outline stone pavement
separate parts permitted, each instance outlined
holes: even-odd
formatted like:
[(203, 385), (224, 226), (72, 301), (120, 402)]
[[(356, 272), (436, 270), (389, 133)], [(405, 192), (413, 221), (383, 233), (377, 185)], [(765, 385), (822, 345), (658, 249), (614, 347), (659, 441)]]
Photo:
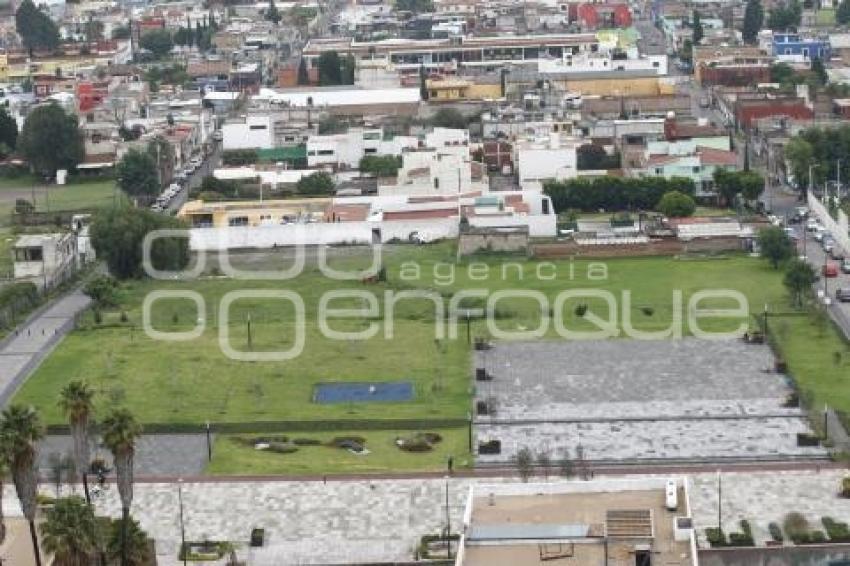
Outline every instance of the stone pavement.
[(20, 386), (38, 366), (43, 359), (74, 325), (74, 317), (90, 304), (90, 299), (79, 289), (75, 289), (57, 300), (33, 316), (0, 343), (0, 405), (5, 405)]
[(475, 367), (485, 367), (492, 381), (476, 382), (476, 401), (487, 401), (495, 406), (494, 416), (476, 416), (475, 435), (478, 442), (497, 439), (503, 443), (500, 455), (477, 456), (480, 463), (509, 462), (523, 446), (535, 453), (548, 452), (551, 458), (561, 458), (566, 451), (574, 458), (580, 445), (588, 460), (691, 459), (781, 457), (823, 457), (827, 451), (820, 447), (797, 447), (797, 433), (810, 432), (804, 413), (798, 408), (782, 407), (791, 390), (786, 376), (773, 372), (774, 359), (767, 345), (749, 345), (740, 340), (704, 340), (686, 338), (677, 340), (544, 341), (498, 343), (491, 350), (475, 352)]
[[(135, 460), (135, 474), (137, 478), (146, 477), (164, 477), (197, 476), (202, 475), (206, 465), (208, 456), (206, 438), (205, 434), (147, 434), (138, 439)], [(40, 443), (38, 464), (42, 478), (50, 478), (50, 455), (73, 455), (73, 444), (70, 436), (48, 436)], [(97, 446), (93, 444), (91, 450), (92, 457), (101, 457), (111, 466), (111, 454), (108, 449), (101, 445)], [(214, 436), (210, 439), (214, 442)]]
[[(240, 559), (247, 559), (250, 566), (409, 560), (421, 534), (438, 532), (445, 524), (445, 480), (439, 479), (307, 482), (300, 481), (187, 483), (183, 485), (184, 521), (188, 540), (221, 539), (236, 542)], [(816, 529), (822, 515), (850, 523), (850, 501), (836, 497), (843, 470), (824, 471), (723, 473), (722, 477), (723, 524), (728, 533), (739, 529), (737, 522), (744, 517), (753, 525), (758, 539), (765, 540), (768, 522), (781, 520), (790, 510), (803, 513)], [(141, 521), (143, 528), (156, 539), (160, 566), (178, 566), (176, 555), (180, 542), (178, 484), (136, 484), (132, 514)], [(713, 473), (689, 474), (692, 514), (702, 540), (705, 527), (714, 526), (717, 520), (717, 475)], [(450, 514), (453, 526), (460, 523), (469, 486), (474, 482), (489, 483), (506, 480), (451, 479), (449, 483)], [(120, 504), (113, 484), (95, 502), (98, 512), (120, 517)], [(246, 546), (253, 527), (266, 528), (267, 547), (252, 550)], [(12, 486), (5, 486), (4, 508), (10, 516), (21, 514)], [(41, 491), (51, 493), (49, 486), (42, 486)]]

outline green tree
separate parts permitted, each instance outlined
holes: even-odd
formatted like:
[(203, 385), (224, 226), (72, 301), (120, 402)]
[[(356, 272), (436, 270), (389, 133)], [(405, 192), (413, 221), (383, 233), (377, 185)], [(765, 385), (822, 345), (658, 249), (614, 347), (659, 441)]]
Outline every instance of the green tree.
[(309, 80), (309, 75), (306, 60), (303, 56), (300, 60), (297, 73), (297, 85), (308, 85), (310, 81)]
[(764, 19), (764, 11), (760, 0), (747, 0), (744, 17), (742, 32), (742, 37), (745, 43), (751, 44), (755, 44), (759, 32), (762, 28)]
[(794, 80), (795, 73), (794, 69), (786, 63), (776, 63), (771, 65), (770, 70), (771, 82), (778, 83), (790, 83)]
[(148, 32), (141, 36), (139, 42), (139, 46), (151, 52), (155, 58), (160, 59), (170, 54), (174, 44), (171, 31), (167, 29), (155, 29)]
[(523, 482), (528, 482), (529, 479), (532, 473), (533, 461), (533, 455), (530, 449), (523, 447), (517, 453), (514, 459), (518, 474)]
[(692, 37), (693, 45), (699, 45), (704, 37), (704, 31), (703, 27), (701, 23), (701, 18), (700, 14), (698, 10), (693, 10)]
[(143, 430), (128, 409), (119, 408), (112, 411), (104, 420), (102, 424), (102, 432), (103, 442), (108, 448), (112, 454), (116, 472), (116, 478), (122, 509), (122, 516), (120, 532), (121, 564), (127, 564), (128, 550), (130, 512), (133, 496), (133, 473), (136, 442)]
[(839, 4), (836, 13), (836, 20), (839, 25), (845, 25), (850, 23), (850, 0), (842, 0)]
[[(126, 566), (146, 566), (151, 563), (153, 558), (147, 534), (141, 528), (138, 522), (130, 517), (126, 530)], [(111, 560), (117, 563), (122, 559), (122, 527), (123, 521), (110, 521), (106, 541), (107, 553)]]
[(4, 145), (8, 150), (9, 153), (17, 147), (18, 131), (17, 122), (9, 114), (5, 107), (0, 107), (0, 144)]
[(434, 9), (432, 0), (396, 0), (395, 6), (397, 11), (404, 11), (411, 12), (415, 14), (433, 12)]
[(360, 160), (359, 169), (362, 173), (367, 173), (372, 174), (378, 177), (391, 177), (396, 175), (402, 161), (401, 157), (390, 155), (384, 155), (380, 156), (372, 155), (367, 155)]
[(754, 171), (743, 171), (738, 174), (740, 180), (739, 182), (741, 189), (741, 196), (748, 202), (752, 202), (758, 199), (760, 195), (764, 192), (765, 186), (765, 179), (761, 175)]
[(336, 51), (328, 51), (321, 54), (317, 63), (319, 78), (319, 82), (320, 86), (332, 86), (342, 84), (342, 74), (340, 57)]
[(87, 489), (87, 482), (86, 475), (89, 470), (91, 461), (89, 437), (91, 424), (94, 412), (94, 391), (84, 381), (74, 380), (63, 387), (60, 393), (59, 406), (68, 421), (73, 442), (73, 453), (75, 470), (82, 480)]
[(801, 137), (794, 137), (786, 144), (784, 153), (791, 166), (791, 171), (798, 189), (805, 194), (808, 181), (808, 167), (813, 161), (814, 153), (814, 149), (811, 143)]
[(15, 20), (16, 30), (24, 46), (32, 56), (33, 50), (38, 49), (54, 50), (59, 44), (59, 35), (58, 28), (49, 15), (37, 8), (31, 0), (22, 0), (15, 14)]
[(353, 55), (348, 54), (341, 62), (341, 84), (352, 85), (355, 83), (356, 67), (356, 62)]
[(659, 201), (657, 207), (660, 212), (668, 217), (688, 217), (694, 214), (696, 206), (693, 198), (678, 191), (673, 191), (665, 193)]
[(18, 148), (35, 171), (47, 176), (54, 176), (58, 169), (73, 169), (84, 157), (84, 143), (76, 116), (67, 113), (55, 103), (36, 107), (27, 117), (18, 141)]
[(768, 259), (774, 269), (778, 269), (779, 265), (793, 255), (794, 250), (794, 246), (792, 241), (781, 227), (774, 226), (761, 229), (758, 234), (758, 244), (762, 256)]
[[(136, 209), (128, 206), (103, 209), (97, 213), (91, 227), (91, 241), (99, 257), (105, 261), (112, 275), (120, 279), (141, 277), (144, 272), (142, 263), (143, 255), (142, 244), (146, 235), (154, 229), (186, 229), (186, 225), (182, 221), (144, 209)], [(156, 238), (151, 247), (152, 266), (158, 270), (180, 270), (189, 263), (188, 238), (184, 237)]]
[(40, 526), (43, 547), (45, 551), (53, 556), (55, 566), (79, 566), (91, 564), (101, 545), (98, 524), (92, 508), (79, 495), (57, 499), (52, 507), (47, 511), (45, 520)]
[(789, 263), (782, 282), (788, 291), (795, 306), (802, 307), (804, 299), (812, 291), (812, 286), (817, 280), (817, 276), (814, 269), (808, 262), (796, 258)]
[(296, 183), (296, 189), (299, 194), (308, 195), (325, 195), (332, 194), (335, 186), (333, 179), (329, 173), (323, 171), (319, 171), (308, 176), (303, 177)]
[(125, 26), (120, 26), (113, 28), (112, 33), (112, 39), (118, 40), (122, 40), (130, 38), (130, 29), (129, 24)]
[(790, 28), (795, 28), (800, 25), (802, 14), (802, 7), (800, 3), (795, 0), (791, 0), (787, 5), (774, 5), (770, 13), (768, 20), (768, 26), (771, 30), (780, 31)]
[(577, 170), (584, 170), (618, 169), (620, 167), (619, 154), (612, 155), (608, 155), (603, 146), (591, 143), (580, 146), (577, 150)]
[(265, 12), (264, 16), (267, 21), (270, 21), (276, 25), (281, 21), (282, 17), (280, 13), (275, 4), (274, 0), (269, 0), (269, 8)]
[(123, 156), (116, 169), (117, 181), (122, 190), (130, 196), (149, 196), (157, 194), (160, 189), (155, 160), (149, 152), (136, 149), (131, 149)]
[(24, 517), (28, 520), (37, 566), (41, 566), (41, 561), (35, 522), (37, 507), (37, 445), (44, 435), (44, 429), (37, 412), (33, 407), (14, 404), (3, 410), (0, 420), (0, 434), (16, 491)]
[(829, 81), (828, 75), (825, 67), (823, 62), (820, 58), (816, 57), (812, 59), (811, 66), (811, 70), (813, 74), (817, 79), (820, 86), (826, 85)]
[(430, 118), (429, 122), (432, 126), (437, 127), (460, 129), (466, 129), (468, 126), (468, 120), (461, 112), (453, 108), (441, 108)]

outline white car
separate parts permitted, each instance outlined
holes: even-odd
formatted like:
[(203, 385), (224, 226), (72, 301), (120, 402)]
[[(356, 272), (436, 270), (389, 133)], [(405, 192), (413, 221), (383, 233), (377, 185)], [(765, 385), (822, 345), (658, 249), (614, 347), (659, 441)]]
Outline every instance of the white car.
[(806, 224), (806, 227), (807, 231), (811, 232), (815, 232), (816, 231), (821, 227), (818, 221), (814, 219), (809, 219)]

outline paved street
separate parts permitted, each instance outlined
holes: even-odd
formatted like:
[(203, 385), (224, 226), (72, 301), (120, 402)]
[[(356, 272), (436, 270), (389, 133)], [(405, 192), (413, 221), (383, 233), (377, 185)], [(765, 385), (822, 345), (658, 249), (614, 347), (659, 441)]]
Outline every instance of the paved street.
[(0, 405), (5, 405), (14, 393), (46, 356), (73, 326), (74, 317), (89, 305), (90, 299), (78, 288), (54, 302), (0, 342)]
[[(187, 540), (228, 540), (237, 543), (237, 555), (251, 566), (279, 566), (297, 564), (410, 560), (420, 535), (438, 533), (445, 524), (446, 481), (442, 479), (308, 482), (300, 481), (188, 483), (182, 486), (185, 529)], [(789, 511), (801, 511), (814, 527), (823, 515), (850, 522), (850, 506), (836, 494), (845, 470), (823, 470), (819, 471), (724, 473), (722, 477), (722, 522), (727, 533), (739, 530), (738, 521), (745, 518), (752, 523), (757, 541), (765, 541), (769, 522), (780, 522)], [(180, 512), (177, 483), (136, 484), (132, 513), (156, 542), (160, 566), (178, 566), (176, 556), (180, 538)], [(691, 482), (691, 509), (700, 540), (704, 541), (704, 528), (717, 525), (717, 475), (713, 473), (687, 474)], [(490, 484), (505, 481), (500, 479), (477, 480), (454, 478), (449, 481), (449, 508), (453, 531), (460, 522), (470, 484)], [(97, 512), (120, 517), (120, 503), (114, 486), (110, 486), (96, 501)], [(5, 512), (12, 517), (21, 515), (13, 487), (6, 485), (3, 499)], [(266, 547), (251, 550), (247, 545), (252, 527), (265, 528)], [(42, 492), (51, 493), (49, 486), (42, 486)]]

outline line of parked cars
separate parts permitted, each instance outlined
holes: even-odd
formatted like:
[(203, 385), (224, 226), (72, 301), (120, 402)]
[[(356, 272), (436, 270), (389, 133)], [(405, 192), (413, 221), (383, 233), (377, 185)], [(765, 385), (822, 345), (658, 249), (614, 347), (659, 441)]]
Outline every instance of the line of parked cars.
[(158, 212), (167, 210), (171, 201), (185, 188), (187, 189), (192, 176), (203, 164), (203, 158), (197, 154), (189, 160), (183, 168), (174, 175), (174, 180), (157, 198), (155, 202), (151, 205), (151, 209)]

